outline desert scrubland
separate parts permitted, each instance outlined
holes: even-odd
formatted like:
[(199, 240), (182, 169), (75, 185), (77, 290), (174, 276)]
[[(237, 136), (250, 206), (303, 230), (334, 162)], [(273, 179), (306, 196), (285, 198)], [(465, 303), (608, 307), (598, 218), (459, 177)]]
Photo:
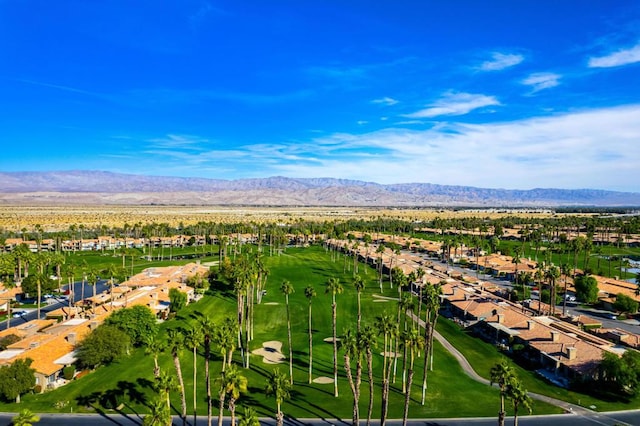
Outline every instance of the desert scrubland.
[(423, 208), (373, 208), (351, 207), (264, 207), (190, 206), (117, 206), (108, 205), (66, 206), (21, 206), (0, 206), (0, 228), (10, 231), (31, 230), (38, 224), (47, 232), (66, 230), (71, 225), (83, 224), (88, 227), (103, 226), (111, 227), (139, 223), (166, 223), (173, 226), (182, 223), (186, 225), (202, 222), (229, 223), (247, 222), (264, 223), (288, 223), (301, 219), (313, 221), (338, 221), (350, 219), (374, 219), (379, 217), (396, 218), (406, 220), (429, 220), (436, 217), (447, 218), (474, 216), (496, 218), (512, 215), (523, 215), (529, 217), (551, 217), (555, 212), (543, 210), (518, 210), (500, 209), (458, 210)]

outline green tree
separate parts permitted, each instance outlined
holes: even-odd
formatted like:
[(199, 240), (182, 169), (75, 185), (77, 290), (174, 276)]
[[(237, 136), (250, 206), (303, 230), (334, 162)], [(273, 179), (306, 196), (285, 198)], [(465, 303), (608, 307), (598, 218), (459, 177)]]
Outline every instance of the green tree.
[(12, 418), (12, 426), (30, 426), (40, 421), (40, 417), (38, 416), (28, 409), (23, 409), (17, 415)]
[(288, 280), (284, 280), (281, 284), (280, 289), (285, 296), (287, 319), (288, 345), (289, 351), (289, 374), (292, 386), (293, 384), (293, 363), (292, 348), (291, 325), (290, 313), (289, 300), (289, 295), (295, 292), (294, 288)]
[(256, 410), (251, 407), (244, 406), (242, 415), (239, 419), (238, 426), (260, 426), (260, 422)]
[(414, 373), (414, 363), (417, 353), (424, 349), (424, 338), (420, 335), (419, 330), (412, 328), (404, 332), (402, 338), (405, 349), (405, 353), (408, 353), (410, 358), (408, 369), (408, 373), (407, 384), (405, 392), (405, 396), (403, 416), (403, 426), (406, 426), (409, 412), (409, 404)]
[(169, 290), (170, 306), (170, 312), (177, 313), (186, 306), (187, 302), (187, 294), (182, 292), (174, 287)]
[(181, 398), (181, 417), (183, 424), (183, 426), (186, 425), (186, 408), (185, 389), (181, 366), (179, 355), (185, 345), (185, 339), (183, 331), (178, 329), (167, 329), (168, 343), (168, 348), (171, 354), (176, 372), (179, 386), (179, 390)]
[[(240, 373), (236, 366), (232, 365), (223, 372), (222, 372), (219, 380), (220, 386), (220, 413), (223, 413), (225, 396), (229, 396), (228, 407), (231, 414), (231, 425), (235, 426), (235, 418), (236, 402), (242, 393), (247, 392), (247, 378)], [(221, 414), (219, 420), (219, 426), (221, 423)]]
[(337, 316), (336, 294), (340, 294), (343, 292), (343, 288), (338, 278), (332, 277), (327, 282), (324, 294), (331, 293), (332, 297), (332, 310), (333, 352), (334, 392), (334, 396), (338, 398), (338, 377), (337, 346), (337, 336), (336, 332)]
[(128, 353), (130, 343), (130, 339), (128, 335), (116, 327), (110, 325), (102, 324), (95, 329), (82, 340), (76, 347), (76, 356), (81, 366), (84, 367), (94, 368), (100, 365), (108, 364)]
[(276, 368), (267, 380), (265, 391), (266, 396), (274, 396), (276, 403), (276, 426), (283, 426), (283, 422), (284, 416), (282, 410), (282, 403), (286, 400), (290, 398), (290, 393), (291, 387), (290, 382), (286, 376), (286, 374), (283, 374)]
[(171, 416), (170, 412), (162, 398), (158, 398), (158, 399), (152, 402), (150, 408), (151, 412), (143, 417), (142, 426), (167, 426), (171, 425)]
[(359, 333), (361, 326), (361, 294), (365, 287), (365, 282), (361, 275), (355, 275), (353, 281), (354, 287), (357, 293), (357, 330)]
[(309, 348), (309, 368), (308, 372), (309, 374), (308, 381), (310, 385), (312, 382), (313, 360), (313, 344), (312, 321), (312, 300), (317, 294), (315, 290), (312, 286), (307, 286), (305, 289), (305, 296), (308, 300), (308, 326)]
[(599, 291), (596, 279), (590, 275), (579, 275), (574, 279), (574, 284), (576, 291), (576, 297), (580, 300), (586, 303), (595, 303), (598, 299), (598, 293)]
[(35, 384), (35, 376), (34, 378), (35, 369), (31, 368), (32, 361), (29, 357), (25, 359), (17, 359), (11, 364), (0, 367), (0, 396), (7, 401), (15, 400), (16, 403), (20, 403), (20, 399), (21, 395), (32, 389)]
[(507, 397), (512, 401), (514, 413), (514, 426), (518, 426), (518, 412), (520, 408), (524, 408), (526, 410), (531, 414), (532, 410), (532, 400), (529, 396), (527, 391), (522, 386), (520, 382), (514, 377), (509, 384), (507, 391)]
[(512, 369), (504, 359), (491, 368), (490, 373), (490, 379), (491, 385), (496, 384), (498, 385), (500, 392), (500, 408), (498, 420), (499, 426), (504, 426), (505, 416), (505, 399), (509, 385), (514, 376)]
[(603, 358), (600, 364), (598, 381), (603, 388), (621, 395), (636, 395), (640, 386), (640, 352), (631, 350), (627, 350), (621, 357), (616, 354), (608, 352), (603, 352)]
[(207, 395), (207, 424), (211, 426), (212, 418), (212, 405), (211, 384), (210, 369), (211, 347), (216, 331), (216, 325), (208, 316), (200, 316), (198, 323), (203, 339), (205, 366), (205, 384)]
[(186, 332), (185, 339), (185, 343), (188, 348), (191, 348), (193, 357), (193, 417), (194, 419), (193, 424), (195, 425), (197, 422), (197, 350), (200, 345), (202, 341), (202, 329), (195, 326), (190, 328)]
[(166, 409), (167, 413), (170, 413), (171, 406), (170, 403), (170, 393), (173, 391), (178, 390), (178, 384), (175, 377), (165, 372), (161, 372), (158, 376), (155, 377), (155, 381), (154, 386), (160, 395), (162, 400), (163, 397), (166, 402)]
[(105, 321), (105, 324), (115, 326), (129, 336), (131, 343), (135, 346), (141, 346), (152, 339), (158, 332), (158, 327), (156, 318), (154, 313), (149, 307), (142, 305), (134, 305), (134, 306), (117, 310), (110, 314)]
[(638, 302), (632, 298), (622, 293), (618, 293), (616, 296), (616, 300), (613, 306), (615, 310), (621, 312), (635, 314), (638, 310)]

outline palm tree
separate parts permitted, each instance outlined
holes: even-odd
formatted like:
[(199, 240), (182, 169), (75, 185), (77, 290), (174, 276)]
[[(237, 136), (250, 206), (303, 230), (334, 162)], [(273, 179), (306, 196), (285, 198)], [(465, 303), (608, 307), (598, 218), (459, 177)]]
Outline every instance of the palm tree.
[(337, 313), (336, 294), (340, 294), (343, 292), (343, 288), (338, 279), (333, 277), (328, 280), (326, 286), (325, 293), (332, 293), (332, 310), (333, 350), (334, 378), (334, 396), (338, 398), (338, 381), (337, 346), (336, 326), (337, 318)]
[(274, 396), (276, 401), (277, 410), (276, 415), (276, 426), (283, 426), (283, 414), (281, 408), (282, 404), (285, 400), (290, 398), (290, 393), (291, 385), (285, 374), (280, 373), (279, 369), (276, 368), (268, 379), (265, 389), (266, 396)]
[(373, 360), (373, 348), (377, 346), (376, 331), (371, 325), (366, 325), (359, 334), (359, 343), (366, 356), (368, 380), (369, 382), (369, 402), (367, 414), (367, 426), (370, 426), (373, 408), (374, 392)]
[(153, 373), (156, 378), (160, 375), (160, 367), (158, 361), (158, 356), (166, 347), (166, 341), (160, 340), (157, 334), (154, 334), (146, 341), (145, 354), (153, 356), (154, 364), (154, 368)]
[(357, 305), (358, 309), (357, 314), (357, 331), (360, 332), (361, 322), (361, 294), (365, 287), (366, 286), (363, 278), (359, 275), (355, 275), (353, 282), (355, 288), (357, 292)]
[(200, 331), (203, 338), (205, 364), (205, 383), (207, 395), (207, 422), (208, 426), (211, 426), (212, 422), (212, 401), (211, 390), (210, 369), (211, 347), (211, 343), (215, 335), (215, 323), (207, 316), (201, 316), (198, 321), (198, 326), (200, 327)]
[[(359, 425), (359, 403), (360, 391), (361, 373), (362, 369), (361, 364), (361, 352), (358, 343), (358, 337), (351, 332), (351, 330), (347, 330), (341, 340), (340, 345), (344, 352), (344, 367), (353, 396), (352, 425), (357, 426)], [(355, 358), (357, 363), (355, 381), (352, 373), (351, 360)]]
[(247, 378), (240, 373), (236, 366), (231, 366), (225, 370), (227, 371), (221, 372), (221, 376), (219, 381), (220, 385), (220, 407), (219, 426), (221, 422), (225, 399), (225, 395), (229, 396), (228, 408), (229, 408), (231, 415), (231, 425), (235, 426), (235, 416), (236, 402), (242, 392), (247, 392)]
[(293, 385), (292, 354), (292, 349), (291, 326), (290, 316), (289, 299), (289, 295), (294, 293), (294, 288), (288, 280), (284, 280), (281, 284), (280, 291), (285, 295), (287, 318), (288, 344), (289, 348), (289, 374), (291, 382), (291, 385)]
[(385, 252), (385, 248), (384, 244), (379, 244), (379, 245), (376, 250), (376, 254), (378, 254), (378, 260), (379, 280), (380, 292), (382, 293), (383, 292), (382, 283), (383, 267), (382, 262), (382, 256)]
[(171, 413), (170, 412), (170, 392), (178, 389), (178, 386), (174, 377), (165, 372), (161, 372), (155, 379), (155, 387), (162, 397), (166, 399), (167, 412)]
[(174, 329), (167, 329), (168, 343), (168, 347), (172, 356), (178, 380), (181, 399), (181, 417), (183, 424), (183, 426), (186, 425), (186, 407), (185, 390), (179, 355), (185, 344), (185, 339), (182, 330)]
[(518, 426), (518, 411), (521, 407), (528, 411), (530, 415), (532, 411), (532, 400), (529, 396), (526, 390), (522, 386), (520, 382), (514, 377), (509, 384), (507, 391), (507, 397), (512, 401), (514, 412), (514, 426)]
[(505, 398), (510, 383), (514, 376), (511, 368), (504, 359), (493, 366), (490, 371), (490, 381), (491, 385), (496, 384), (498, 385), (500, 392), (500, 408), (498, 422), (499, 426), (504, 426), (505, 414)]
[(430, 285), (426, 287), (425, 304), (425, 333), (424, 335), (426, 348), (425, 353), (423, 369), (423, 375), (422, 392), (421, 405), (425, 404), (427, 386), (428, 372), (429, 368), (427, 368), (430, 361), (430, 369), (433, 370), (433, 341), (435, 329), (438, 317), (438, 313), (440, 306), (440, 301), (441, 287)]
[(222, 371), (224, 371), (226, 367), (231, 365), (233, 353), (236, 347), (237, 331), (237, 322), (231, 317), (227, 317), (220, 327), (216, 327), (213, 338), (223, 358)]
[(260, 426), (260, 422), (256, 410), (251, 407), (244, 406), (243, 413), (238, 422), (238, 426)]
[(312, 375), (313, 353), (313, 349), (312, 326), (312, 300), (317, 294), (315, 290), (312, 286), (307, 286), (305, 289), (305, 297), (309, 300), (308, 311), (308, 325), (309, 347), (309, 375), (308, 380), (310, 385), (312, 382)]
[(164, 402), (161, 397), (152, 403), (150, 407), (151, 411), (150, 414), (145, 415), (143, 419), (142, 426), (166, 426), (171, 425), (171, 417), (170, 412), (167, 408)]
[(423, 337), (420, 335), (419, 330), (413, 328), (403, 333), (403, 345), (405, 348), (405, 353), (408, 352), (410, 357), (407, 384), (405, 392), (405, 397), (403, 417), (403, 426), (406, 426), (407, 422), (408, 414), (412, 383), (414, 372), (414, 361), (417, 353), (424, 349), (425, 342)]
[(203, 337), (201, 328), (197, 327), (193, 327), (188, 329), (185, 337), (185, 342), (186, 346), (192, 349), (193, 357), (193, 416), (194, 418), (193, 425), (195, 425), (197, 421), (197, 354), (197, 350), (201, 343)]
[(40, 417), (38, 416), (28, 409), (22, 409), (17, 415), (12, 418), (12, 424), (15, 426), (29, 426), (40, 421)]
[(391, 368), (393, 364), (388, 358), (391, 346), (391, 339), (397, 334), (398, 328), (398, 324), (392, 316), (386, 313), (376, 318), (376, 327), (379, 331), (379, 333), (384, 335), (383, 367), (382, 384), (381, 411), (381, 426), (385, 426), (387, 416), (388, 408), (389, 384), (391, 372)]
[(95, 313), (96, 297), (96, 286), (99, 278), (99, 274), (97, 270), (94, 268), (90, 268), (87, 276), (87, 280), (89, 284), (92, 288), (93, 294), (93, 300), (92, 305), (93, 313)]
[(551, 265), (546, 272), (546, 276), (549, 281), (550, 285), (550, 298), (549, 302), (550, 308), (550, 315), (555, 315), (556, 297), (556, 282), (560, 275), (560, 270), (557, 266)]

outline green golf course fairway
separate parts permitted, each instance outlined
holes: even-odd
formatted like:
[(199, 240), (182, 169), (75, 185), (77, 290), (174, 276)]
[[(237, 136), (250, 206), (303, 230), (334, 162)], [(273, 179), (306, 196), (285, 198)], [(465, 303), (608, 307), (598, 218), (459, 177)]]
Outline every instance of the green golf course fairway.
[[(261, 304), (255, 306), (255, 335), (249, 346), (251, 350), (260, 348), (263, 342), (276, 340), (283, 343), (282, 352), (288, 356), (285, 296), (279, 291), (282, 280), (289, 280), (296, 290), (290, 297), (294, 382), (290, 400), (285, 401), (282, 408), (286, 416), (301, 418), (332, 418), (351, 419), (353, 398), (345, 375), (343, 352), (339, 351), (339, 398), (333, 397), (333, 384), (308, 384), (308, 301), (303, 293), (306, 286), (314, 286), (318, 296), (312, 299), (313, 322), (313, 377), (333, 377), (333, 345), (322, 340), (332, 335), (331, 294), (325, 294), (325, 284), (330, 277), (338, 277), (345, 291), (337, 296), (337, 328), (339, 336), (347, 329), (356, 330), (357, 301), (352, 272), (353, 260), (339, 255), (333, 262), (332, 255), (317, 245), (307, 248), (289, 248), (280, 255), (264, 256), (264, 261), (269, 271), (266, 292)], [(122, 412), (144, 415), (150, 411), (148, 407), (158, 394), (153, 390), (153, 357), (139, 348), (131, 351), (130, 355), (108, 366), (103, 366), (59, 389), (42, 394), (24, 395), (22, 404), (1, 404), (2, 411), (17, 411), (25, 407), (37, 412), (110, 412), (103, 402), (117, 394)], [(499, 394), (497, 389), (475, 382), (466, 376), (455, 359), (435, 342), (434, 370), (429, 373), (427, 396), (425, 406), (420, 405), (424, 357), (416, 358), (409, 416), (413, 418), (432, 418), (478, 416), (496, 416), (499, 409)], [(218, 325), (227, 316), (235, 317), (236, 299), (232, 289), (215, 288), (201, 300), (186, 307), (176, 318), (162, 324), (160, 333), (164, 336), (167, 328), (188, 327), (196, 323), (198, 315), (210, 316)], [(288, 374), (288, 362), (276, 366), (264, 363), (261, 357), (252, 354), (249, 369), (239, 369), (248, 380), (248, 391), (237, 400), (237, 415), (241, 414), (243, 405), (253, 406), (260, 416), (275, 416), (275, 401), (264, 394), (266, 379), (275, 367)], [(362, 315), (364, 324), (373, 324), (376, 317), (386, 311), (395, 317), (397, 310), (397, 301), (376, 301), (375, 295), (380, 295), (377, 271), (360, 263), (359, 274), (365, 279), (366, 287), (362, 294)], [(402, 359), (398, 359), (396, 382), (391, 386), (388, 418), (401, 418), (404, 402), (402, 388)], [(193, 406), (193, 358), (191, 349), (186, 348), (180, 353), (188, 411), (192, 416)], [(206, 414), (206, 393), (204, 375), (204, 360), (200, 346), (197, 359), (197, 410), (200, 415)], [(375, 387), (373, 417), (380, 418), (380, 390), (382, 363), (382, 335), (373, 362)], [(211, 364), (213, 415), (218, 413), (218, 388), (215, 380), (219, 375), (222, 359), (214, 346)], [(369, 398), (365, 364), (361, 389), (360, 418), (366, 419)], [(561, 413), (562, 409), (534, 400), (533, 414)], [(176, 375), (170, 353), (161, 353), (159, 359), (161, 370)], [(179, 393), (171, 392), (172, 412), (178, 414), (180, 407)], [(397, 289), (389, 289), (389, 281), (384, 279), (384, 297), (398, 297)], [(240, 366), (240, 356), (236, 350), (234, 362)], [(507, 415), (512, 415), (512, 410), (507, 400)], [(485, 377), (489, 371), (477, 371)], [(537, 383), (535, 387), (550, 386)]]

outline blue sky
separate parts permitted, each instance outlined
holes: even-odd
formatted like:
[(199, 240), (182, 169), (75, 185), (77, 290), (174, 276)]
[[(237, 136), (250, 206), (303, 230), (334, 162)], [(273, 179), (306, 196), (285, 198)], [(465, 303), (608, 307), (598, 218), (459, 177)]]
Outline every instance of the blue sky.
[(208, 0), (100, 1), (0, 0), (0, 136), (2, 140), (1, 171), (98, 170), (140, 174), (231, 179), (274, 176), (347, 178), (384, 183), (414, 182), (526, 189), (538, 187), (591, 188), (640, 192), (640, 2), (634, 0), (496, 1), (218, 1)]

